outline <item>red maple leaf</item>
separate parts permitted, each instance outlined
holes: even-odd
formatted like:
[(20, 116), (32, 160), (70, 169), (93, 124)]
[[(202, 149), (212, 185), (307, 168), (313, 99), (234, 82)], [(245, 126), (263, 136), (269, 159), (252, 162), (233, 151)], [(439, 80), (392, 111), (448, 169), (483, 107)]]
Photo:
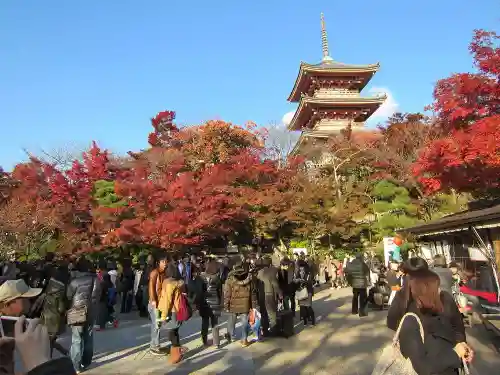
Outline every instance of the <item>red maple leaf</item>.
[(443, 137), (427, 145), (422, 151), (418, 160), (413, 167), (413, 173), (426, 188), (428, 192), (451, 189), (467, 192), (483, 194), (499, 188), (500, 164), (500, 97), (500, 49), (497, 44), (500, 37), (492, 32), (477, 29), (469, 48), (473, 56), (478, 72), (455, 74), (438, 82), (434, 91), (434, 102), (431, 107), (436, 113), (436, 123), (443, 132)]

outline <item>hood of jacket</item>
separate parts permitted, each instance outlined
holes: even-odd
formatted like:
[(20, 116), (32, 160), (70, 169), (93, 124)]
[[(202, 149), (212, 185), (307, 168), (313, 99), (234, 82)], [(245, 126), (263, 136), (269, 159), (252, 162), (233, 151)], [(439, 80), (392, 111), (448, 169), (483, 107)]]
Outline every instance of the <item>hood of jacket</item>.
[(278, 270), (276, 267), (272, 266), (267, 266), (269, 267), (265, 267), (258, 271), (258, 276), (261, 280), (262, 279), (270, 280), (277, 277)]
[(72, 274), (73, 277), (72, 278), (74, 279), (86, 277), (95, 277), (98, 275), (95, 273), (91, 272), (87, 272), (73, 271)]
[(240, 285), (245, 285), (250, 283), (251, 281), (251, 274), (247, 271), (242, 268), (236, 268), (229, 272), (228, 276), (228, 280), (230, 278), (234, 278), (236, 283)]

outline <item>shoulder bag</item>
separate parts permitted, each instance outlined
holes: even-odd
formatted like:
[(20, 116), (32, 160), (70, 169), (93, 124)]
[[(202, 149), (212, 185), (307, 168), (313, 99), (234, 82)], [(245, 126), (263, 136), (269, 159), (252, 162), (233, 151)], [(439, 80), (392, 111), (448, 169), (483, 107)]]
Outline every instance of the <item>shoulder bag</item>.
[(405, 358), (401, 353), (399, 343), (399, 337), (401, 329), (406, 318), (411, 317), (417, 321), (422, 341), (424, 343), (424, 330), (420, 319), (415, 313), (406, 313), (401, 320), (397, 330), (391, 343), (384, 348), (371, 375), (418, 375), (413, 368), (413, 367), (409, 358)]
[(86, 305), (71, 307), (67, 312), (67, 326), (81, 326), (86, 324), (88, 319), (89, 309), (89, 304), (91, 303), (95, 282), (95, 277), (93, 277), (90, 292), (88, 303)]

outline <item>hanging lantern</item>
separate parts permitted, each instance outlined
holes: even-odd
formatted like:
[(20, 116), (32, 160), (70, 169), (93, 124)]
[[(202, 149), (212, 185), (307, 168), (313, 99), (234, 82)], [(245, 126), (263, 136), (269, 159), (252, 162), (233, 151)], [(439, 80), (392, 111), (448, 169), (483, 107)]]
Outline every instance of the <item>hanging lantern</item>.
[(393, 242), (397, 247), (398, 245), (398, 247), (402, 245), (403, 241), (400, 237), (394, 237)]

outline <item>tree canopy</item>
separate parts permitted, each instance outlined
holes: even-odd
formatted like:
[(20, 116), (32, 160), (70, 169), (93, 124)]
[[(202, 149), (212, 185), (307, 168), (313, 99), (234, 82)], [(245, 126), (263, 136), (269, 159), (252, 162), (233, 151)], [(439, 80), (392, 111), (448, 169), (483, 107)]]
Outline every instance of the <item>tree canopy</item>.
[(469, 196), (499, 196), (500, 170), (500, 52), (496, 33), (477, 30), (469, 47), (478, 71), (472, 73), (457, 73), (436, 83), (431, 117), (420, 113), (396, 113), (374, 130), (354, 131), (350, 126), (316, 145), (304, 143), (302, 151), (306, 157), (293, 157), (288, 154), (292, 149), (289, 139), (279, 139), (283, 130), (276, 125), (269, 131), (250, 122), (242, 126), (219, 120), (210, 120), (198, 125), (182, 127), (175, 123), (176, 112), (164, 110), (151, 119), (152, 130), (148, 137), (149, 148), (138, 152), (130, 152), (128, 156), (116, 155), (95, 143), (69, 163), (58, 158), (38, 158), (32, 155), (8, 173), (0, 169), (0, 254), (30, 256), (47, 250), (65, 252), (90, 252), (123, 246), (143, 246), (170, 249), (238, 238), (238, 232), (245, 231), (254, 236), (277, 240), (293, 239), (312, 244), (328, 239), (329, 245), (360, 244), (368, 237), (374, 244), (400, 228), (459, 210)]

